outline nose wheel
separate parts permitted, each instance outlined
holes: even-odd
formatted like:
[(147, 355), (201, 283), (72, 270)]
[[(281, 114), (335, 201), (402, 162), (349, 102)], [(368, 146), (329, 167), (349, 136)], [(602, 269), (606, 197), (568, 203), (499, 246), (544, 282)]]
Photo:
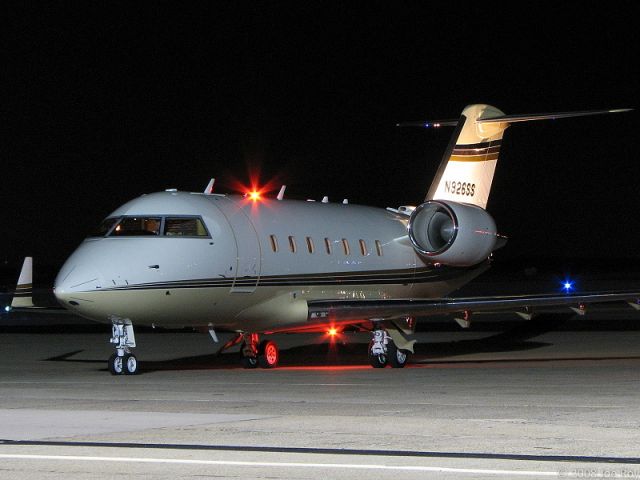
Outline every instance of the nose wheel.
[(137, 358), (132, 354), (125, 354), (124, 356), (120, 356), (116, 353), (111, 355), (108, 361), (108, 366), (109, 370), (112, 375), (120, 375), (124, 374), (129, 375), (135, 375), (138, 371), (138, 365)]
[(108, 364), (109, 372), (113, 375), (133, 375), (138, 373), (138, 362), (136, 356), (131, 353), (131, 349), (136, 346), (134, 332), (132, 322), (128, 319), (123, 319), (116, 317), (112, 317), (112, 337), (109, 341), (116, 346), (116, 352), (109, 357)]

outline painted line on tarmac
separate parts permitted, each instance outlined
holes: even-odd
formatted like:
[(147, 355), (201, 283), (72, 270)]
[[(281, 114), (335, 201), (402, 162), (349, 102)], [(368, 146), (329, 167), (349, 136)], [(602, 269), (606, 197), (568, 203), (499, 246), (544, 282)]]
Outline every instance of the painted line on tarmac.
[(297, 454), (335, 455), (342, 456), (372, 456), (463, 459), (550, 462), (625, 464), (640, 465), (640, 457), (585, 456), (573, 455), (544, 455), (505, 453), (461, 452), (413, 451), (370, 449), (358, 449), (307, 447), (228, 445), (181, 444), (118, 442), (65, 441), (33, 440), (20, 440), (0, 439), (0, 446), (34, 446), (57, 447), (123, 448), (132, 449), (219, 451)]
[[(502, 476), (543, 476), (556, 477), (560, 476), (561, 471), (539, 471), (460, 468), (430, 466), (409, 466), (378, 464), (324, 463), (280, 462), (265, 462), (185, 459), (169, 458), (119, 457), (83, 456), (51, 455), (0, 454), (0, 459), (13, 460), (41, 460), (64, 461), (99, 462), (126, 463), (169, 464), (179, 465), (257, 467), (289, 468), (324, 469), (367, 470), (377, 470), (415, 472), (432, 472), (476, 475), (480, 474)], [(570, 472), (566, 476), (572, 476)]]

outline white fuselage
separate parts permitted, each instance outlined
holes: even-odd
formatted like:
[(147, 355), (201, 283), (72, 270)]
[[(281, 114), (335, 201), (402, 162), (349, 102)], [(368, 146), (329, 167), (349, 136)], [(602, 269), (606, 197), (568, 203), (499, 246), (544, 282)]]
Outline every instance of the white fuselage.
[(109, 218), (137, 216), (158, 218), (198, 216), (206, 227), (206, 235), (178, 237), (166, 235), (140, 236), (100, 236), (87, 238), (64, 264), (56, 280), (55, 293), (62, 305), (90, 319), (108, 323), (112, 317), (127, 318), (138, 324), (153, 324), (161, 326), (212, 325), (218, 328), (248, 331), (265, 331), (309, 326), (306, 301), (323, 299), (439, 298), (459, 287), (477, 275), (477, 271), (435, 267), (416, 253), (407, 235), (407, 216), (381, 209), (356, 205), (268, 199), (168, 191), (141, 196), (114, 211)]

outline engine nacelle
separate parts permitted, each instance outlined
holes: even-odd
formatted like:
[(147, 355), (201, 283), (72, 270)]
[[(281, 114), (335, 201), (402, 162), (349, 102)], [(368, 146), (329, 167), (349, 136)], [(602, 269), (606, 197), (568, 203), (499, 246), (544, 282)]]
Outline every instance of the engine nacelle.
[(471, 266), (479, 263), (488, 258), (496, 246), (497, 238), (496, 224), (492, 217), (482, 208), (472, 205), (446, 201), (430, 200), (418, 206), (412, 213), (409, 222), (408, 229), (409, 237), (418, 253), (427, 257), (430, 261), (453, 266)]

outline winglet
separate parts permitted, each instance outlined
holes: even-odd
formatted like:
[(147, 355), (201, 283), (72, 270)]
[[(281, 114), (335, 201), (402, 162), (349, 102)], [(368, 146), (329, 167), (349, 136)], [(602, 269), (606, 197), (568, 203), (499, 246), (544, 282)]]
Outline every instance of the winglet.
[(32, 257), (25, 257), (11, 305), (11, 307), (33, 307), (34, 305), (32, 299), (32, 267), (33, 261)]
[(285, 191), (286, 189), (286, 185), (282, 185), (280, 190), (277, 196), (277, 200), (281, 201), (282, 199), (283, 201)]
[(213, 193), (213, 190), (215, 182), (215, 178), (211, 178), (209, 182), (204, 191), (205, 194), (210, 195)]

